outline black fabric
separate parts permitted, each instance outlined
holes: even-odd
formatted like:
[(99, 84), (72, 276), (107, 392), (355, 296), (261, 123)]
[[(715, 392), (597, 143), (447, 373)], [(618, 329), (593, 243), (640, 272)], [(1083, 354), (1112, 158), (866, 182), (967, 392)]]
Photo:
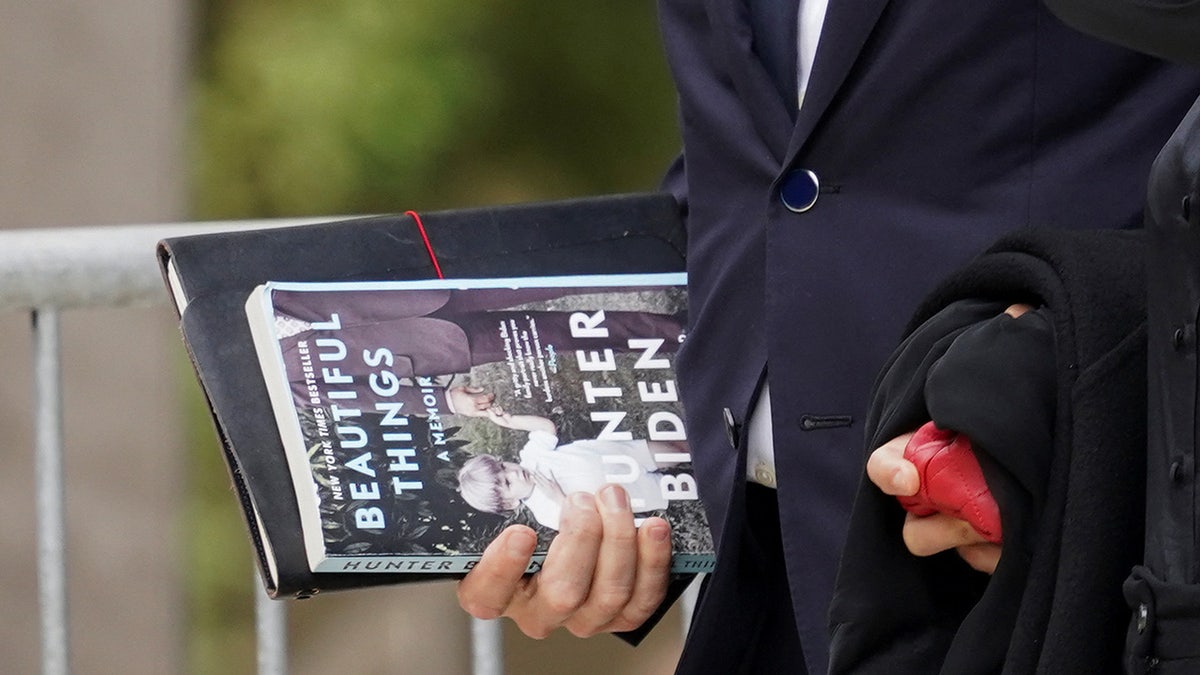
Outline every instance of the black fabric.
[(1175, 584), (1162, 581), (1150, 569), (1138, 565), (1125, 583), (1124, 594), (1134, 613), (1126, 638), (1126, 666), (1129, 673), (1200, 673), (1200, 606), (1200, 586), (1193, 584)]
[(1154, 262), (1149, 274), (1149, 410), (1151, 426), (1148, 447), (1148, 516), (1145, 565), (1166, 582), (1200, 584), (1200, 503), (1194, 491), (1200, 472), (1196, 459), (1196, 431), (1200, 399), (1197, 392), (1199, 350), (1196, 331), (1200, 326), (1200, 104), (1198, 100), (1160, 154), (1152, 171), (1147, 212), (1150, 260)]
[(1093, 35), (1133, 49), (1183, 63), (1200, 64), (1200, 0), (1045, 0), (1045, 4), (1066, 23)]
[(1054, 339), (1050, 311), (1042, 307), (1016, 318), (1002, 313), (968, 327), (949, 346), (945, 354), (928, 370), (924, 395), (930, 418), (940, 427), (963, 433), (970, 439), (992, 493), (1001, 507), (1002, 529), (1006, 554), (1027, 557), (1031, 550), (1031, 524), (1040, 518), (1045, 502), (1045, 485), (1052, 453), (1055, 402)]
[[(1144, 672), (1150, 667), (1165, 673), (1200, 672), (1200, 501), (1195, 494), (1200, 472), (1196, 457), (1196, 432), (1200, 411), (1200, 396), (1197, 391), (1200, 317), (1200, 104), (1198, 100), (1158, 156), (1151, 174), (1147, 213), (1148, 262), (1149, 431), (1147, 461), (1147, 523), (1144, 565), (1132, 574), (1125, 593), (1132, 609), (1128, 652), (1130, 672)], [(1139, 614), (1143, 603), (1148, 610), (1147, 625), (1139, 634)]]
[(779, 91), (780, 95), (793, 118), (798, 107), (797, 74), (798, 61), (797, 14), (800, 6), (793, 0), (748, 0), (747, 7), (751, 29), (753, 51), (759, 58)]
[[(1200, 673), (1200, 503), (1195, 490), (1200, 468), (1196, 460), (1196, 421), (1200, 414), (1197, 390), (1200, 318), (1200, 101), (1196, 102), (1157, 157), (1150, 174), (1146, 218), (1149, 241), (1148, 263), (1148, 436), (1146, 466), (1146, 529), (1144, 565), (1135, 569), (1126, 583), (1125, 594), (1132, 612), (1126, 649), (1127, 673)], [(1046, 0), (1046, 4), (1066, 22), (1083, 31), (1138, 50), (1183, 63), (1200, 64), (1200, 0)]]
[(789, 594), (782, 544), (776, 490), (743, 481), (738, 484), (733, 511), (746, 519), (740, 540), (726, 539), (716, 571), (706, 577), (697, 606), (697, 617), (710, 605), (723, 609), (722, 622), (695, 621), (676, 669), (677, 674), (708, 675), (712, 673), (792, 673), (803, 675), (807, 670), (791, 604), (777, 600)]
[[(1001, 505), (1006, 547), (994, 577), (974, 572), (952, 552), (919, 559), (907, 553), (900, 536), (904, 513), (894, 498), (882, 494), (864, 478), (858, 492), (831, 612), (834, 645), (833, 672), (944, 673), (1003, 672), (1093, 673), (1119, 671), (1126, 617), (1121, 582), (1141, 554), (1145, 385), (1143, 232), (1028, 231), (1008, 237), (952, 276), (925, 301), (912, 320), (905, 341), (880, 376), (867, 428), (867, 451), (931, 418), (970, 415), (984, 472)], [(1034, 350), (1009, 373), (993, 368), (974, 382), (968, 377), (944, 390), (957, 395), (941, 400), (924, 376), (974, 338), (996, 339), (1007, 323), (996, 314), (1015, 301), (1044, 307), (1023, 326), (1025, 336), (1010, 343), (1007, 358), (1027, 347)], [(1021, 430), (978, 424), (978, 403), (996, 390), (1043, 402), (1044, 414)], [(1036, 371), (1038, 344), (1049, 346), (1036, 324), (1050, 325), (1053, 333), (1053, 385), (1028, 373)], [(1053, 438), (1047, 447), (1046, 430), (1053, 424)]]
[[(748, 482), (747, 487), (747, 511), (746, 547), (761, 568), (756, 581), (766, 587), (765, 596), (788, 597), (789, 591), (783, 553), (776, 490)], [(786, 671), (798, 675), (804, 675), (807, 671), (791, 604), (786, 602), (771, 602), (765, 608), (758, 627), (749, 645), (748, 658), (744, 660), (739, 672), (748, 674)]]

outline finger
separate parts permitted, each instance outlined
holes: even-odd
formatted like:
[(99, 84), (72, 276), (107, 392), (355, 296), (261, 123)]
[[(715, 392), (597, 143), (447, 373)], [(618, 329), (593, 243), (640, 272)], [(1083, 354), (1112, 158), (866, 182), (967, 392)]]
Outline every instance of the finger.
[(663, 518), (649, 518), (638, 529), (638, 555), (636, 580), (632, 596), (617, 619), (604, 628), (610, 631), (623, 631), (632, 630), (642, 625), (659, 607), (665, 598), (669, 583), (672, 549), (669, 524)]
[(583, 629), (569, 621), (567, 626), (576, 636), (584, 637), (601, 632), (616, 632), (633, 630), (639, 627), (657, 611), (665, 599), (670, 580), (672, 549), (669, 524), (665, 519), (654, 517), (645, 520), (637, 529), (636, 545), (637, 549), (636, 569), (632, 591), (617, 615), (605, 625)]
[(913, 496), (920, 490), (920, 479), (918, 471), (913, 463), (904, 458), (904, 449), (914, 433), (908, 433), (892, 439), (873, 451), (867, 461), (867, 476), (885, 494), (896, 496)]
[(632, 595), (637, 572), (638, 539), (627, 492), (619, 486), (607, 485), (598, 492), (597, 499), (603, 530), (594, 573), (586, 600), (564, 625), (571, 632), (579, 637), (587, 637), (599, 632), (619, 616)]
[(533, 530), (522, 525), (515, 525), (506, 529), (487, 547), (476, 565), (458, 584), (457, 594), (460, 606), (471, 615), (481, 619), (493, 619), (502, 615), (508, 608), (518, 588), (523, 585), (523, 576), (536, 546), (537, 538)]
[(580, 608), (588, 597), (597, 563), (603, 532), (603, 525), (593, 495), (586, 493), (574, 493), (564, 502), (559, 531), (552, 542), (542, 569), (513, 598), (506, 615), (513, 619), (526, 635), (540, 639), (547, 636)]
[(985, 539), (966, 521), (940, 513), (922, 517), (908, 513), (903, 528), (903, 539), (909, 551), (918, 556), (927, 556), (958, 547), (986, 543)]
[(1002, 546), (995, 544), (987, 543), (957, 547), (958, 553), (968, 565), (977, 570), (989, 574), (994, 574), (1002, 553)]
[(1033, 310), (1033, 306), (1022, 303), (1017, 303), (1006, 308), (1004, 313), (1014, 318), (1020, 317), (1020, 316), (1029, 311)]

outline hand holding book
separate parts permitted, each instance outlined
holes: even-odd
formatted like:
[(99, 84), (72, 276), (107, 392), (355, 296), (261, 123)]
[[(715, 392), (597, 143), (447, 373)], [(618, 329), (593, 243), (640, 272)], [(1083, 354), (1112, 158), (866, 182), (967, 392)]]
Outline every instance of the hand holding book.
[[(457, 495), (454, 469), (473, 453), (451, 435), (472, 428), (474, 441), (494, 450), (507, 443), (506, 459), (514, 460), (527, 433), (503, 429), (484, 419), (492, 413), (538, 413), (556, 420), (561, 443), (594, 439), (603, 431), (672, 434), (678, 414), (663, 399), (675, 397), (663, 369), (630, 367), (648, 375), (610, 387), (608, 373), (594, 371), (594, 396), (607, 407), (550, 403), (540, 411), (528, 403), (546, 398), (545, 383), (582, 348), (589, 367), (605, 367), (604, 349), (559, 340), (543, 330), (550, 314), (492, 315), (491, 319), (516, 319), (502, 335), (482, 322), (497, 296), (484, 292), (476, 303), (458, 303), (462, 332), (427, 320), (444, 316), (452, 307), (444, 304), (437, 317), (416, 316), (417, 332), (368, 327), (368, 313), (353, 316), (343, 307), (313, 307), (282, 322), (312, 334), (306, 349), (317, 380), (350, 378), (351, 384), (332, 387), (314, 381), (319, 393), (350, 397), (324, 401), (322, 419), (381, 440), (383, 433), (409, 434), (425, 445), (452, 440), (450, 449), (422, 460), (404, 455), (409, 444), (391, 444), (395, 457), (352, 455), (341, 491), (351, 516), (330, 531), (351, 550), (373, 558), (344, 571), (316, 571), (306, 550), (300, 503), (310, 504), (314, 490), (292, 474), (254, 339), (243, 307), (251, 290), (268, 281), (336, 282), (417, 280), (443, 276), (461, 279), (593, 274), (646, 274), (683, 270), (684, 232), (678, 206), (670, 194), (616, 196), (422, 214), (423, 229), (413, 216), (387, 216), (301, 227), (176, 238), (161, 243), (158, 257), (181, 320), (181, 330), (209, 404), (269, 595), (304, 598), (329, 591), (462, 575), (475, 566), (463, 587), (464, 605), (518, 617), (527, 632), (562, 623), (578, 634), (641, 627), (621, 638), (636, 643), (691, 581), (688, 573), (712, 569), (711, 540), (684, 461), (667, 462), (661, 473), (678, 477), (669, 511), (682, 515), (678, 527), (651, 516), (636, 530), (627, 497), (613, 501), (610, 488), (563, 501), (561, 533), (540, 526), (526, 508), (512, 520), (471, 509)], [(648, 313), (626, 305), (607, 313), (604, 323), (619, 342), (669, 334), (644, 366), (666, 359), (683, 340), (679, 326), (685, 304)], [(332, 309), (346, 327), (358, 318), (358, 345), (341, 360), (319, 361), (319, 352), (335, 356), (334, 348), (314, 349), (316, 340), (346, 338), (347, 329), (314, 330)], [(390, 564), (362, 548), (401, 540), (414, 543), (436, 560)], [(474, 556), (458, 569), (440, 545), (451, 535), (472, 537)], [(356, 536), (393, 530), (358, 528), (353, 513), (385, 509), (382, 519), (363, 521), (400, 526), (396, 536)], [(309, 385), (297, 334), (288, 361), (300, 378), (291, 394), (303, 396)], [(656, 398), (618, 422), (624, 404), (609, 395), (618, 390), (629, 400)], [(499, 362), (485, 387), (468, 373), (484, 362)], [(387, 344), (393, 355), (418, 355), (417, 362), (385, 364), (378, 348)], [(544, 290), (527, 291), (522, 304), (562, 295)], [(647, 354), (648, 346), (626, 347), (617, 362)], [(450, 359), (449, 345), (468, 346), (469, 361)], [(389, 410), (397, 408), (391, 422), (408, 419), (408, 429), (384, 429)], [(407, 499), (383, 499), (397, 478)], [(448, 298), (444, 291), (413, 295), (430, 304)], [(576, 589), (576, 598), (544, 594), (547, 587)], [(545, 606), (556, 610), (550, 622), (533, 619)], [(314, 409), (302, 422), (321, 433)], [(394, 343), (407, 333), (416, 352)], [(530, 572), (545, 555), (547, 574)], [(425, 473), (401, 471), (410, 464), (424, 465)], [(601, 421), (587, 420), (588, 406), (600, 413)], [(433, 494), (449, 494), (450, 511)], [(281, 402), (290, 399), (281, 388), (271, 384)], [(665, 584), (668, 601), (655, 608)], [(332, 416), (332, 403), (339, 404), (340, 422)], [(408, 483), (422, 483), (422, 491), (403, 488)], [(434, 374), (423, 387), (414, 378)]]
[(649, 518), (635, 529), (627, 493), (618, 486), (607, 486), (595, 496), (580, 492), (570, 496), (562, 512), (562, 527), (551, 546), (540, 571), (535, 575), (524, 574), (537, 541), (532, 531), (522, 526), (510, 526), (487, 547), (478, 565), (459, 583), (458, 596), (461, 607), (477, 618), (488, 619), (509, 616), (527, 636), (544, 638), (561, 625), (577, 636), (584, 637), (603, 632), (631, 631), (641, 626), (659, 608), (668, 589), (671, 552), (669, 524), (661, 518)]

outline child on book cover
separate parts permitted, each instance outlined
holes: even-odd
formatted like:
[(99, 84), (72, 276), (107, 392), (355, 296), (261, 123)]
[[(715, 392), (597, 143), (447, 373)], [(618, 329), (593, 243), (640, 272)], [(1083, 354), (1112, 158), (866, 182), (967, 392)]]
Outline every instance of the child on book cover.
[(550, 419), (534, 415), (510, 414), (493, 405), (488, 411), (489, 419), (502, 427), (529, 432), (529, 439), (520, 451), (520, 463), (509, 462), (488, 454), (478, 455), (466, 461), (458, 474), (461, 494), (466, 502), (478, 510), (494, 513), (514, 512), (522, 503), (542, 525), (557, 531), (563, 503), (567, 496), (576, 492), (595, 493), (607, 484), (618, 483), (627, 491), (633, 512), (640, 513), (665, 509), (669, 503), (662, 493), (660, 470), (669, 467), (670, 463), (656, 461), (655, 454), (680, 453), (680, 446), (659, 441), (633, 440), (585, 439), (559, 445), (555, 425)]

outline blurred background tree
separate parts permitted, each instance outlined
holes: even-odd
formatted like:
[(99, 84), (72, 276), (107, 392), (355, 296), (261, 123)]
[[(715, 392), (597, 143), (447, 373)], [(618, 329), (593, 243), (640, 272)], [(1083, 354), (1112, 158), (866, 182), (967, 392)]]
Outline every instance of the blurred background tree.
[[(459, 3), (428, 0), (200, 0), (195, 9), (197, 36), (191, 99), (190, 200), (193, 219), (214, 219), (430, 210), (653, 189), (679, 147), (672, 88), (661, 53), (653, 4), (647, 0), (612, 0), (603, 3), (497, 2)], [(188, 649), (192, 672), (228, 672), (229, 663), (253, 664), (252, 602), (246, 555), (230, 555), (244, 545), (245, 535), (202, 403), (196, 398), (188, 521), (191, 634)]]
[(448, 3), (429, 0), (212, 0), (202, 6), (194, 106), (194, 204), (197, 218), (359, 213), (466, 206), (652, 188), (678, 147), (673, 94), (662, 59), (652, 4), (644, 0), (619, 0), (603, 3)]

